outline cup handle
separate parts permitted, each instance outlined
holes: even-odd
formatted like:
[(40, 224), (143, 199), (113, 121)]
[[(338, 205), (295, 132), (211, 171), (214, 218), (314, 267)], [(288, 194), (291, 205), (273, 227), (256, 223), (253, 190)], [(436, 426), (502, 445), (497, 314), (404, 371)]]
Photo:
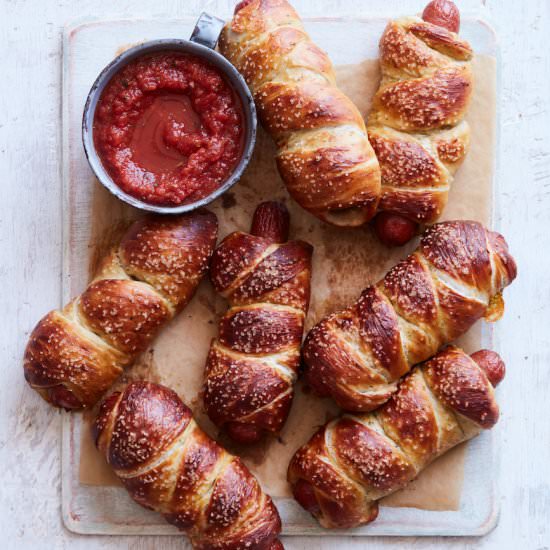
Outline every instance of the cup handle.
[(210, 48), (215, 49), (221, 31), (226, 22), (205, 12), (203, 12), (200, 16), (191, 35), (190, 40)]

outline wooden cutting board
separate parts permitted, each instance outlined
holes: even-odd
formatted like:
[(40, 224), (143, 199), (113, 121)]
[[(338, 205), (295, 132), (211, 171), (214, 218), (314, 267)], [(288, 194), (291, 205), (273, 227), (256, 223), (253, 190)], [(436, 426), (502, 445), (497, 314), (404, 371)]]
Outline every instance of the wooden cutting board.
[[(64, 295), (67, 300), (82, 290), (86, 284), (98, 238), (94, 227), (116, 227), (120, 219), (131, 216), (126, 207), (114, 202), (103, 208), (106, 195), (99, 191), (87, 164), (80, 141), (80, 121), (86, 94), (99, 71), (121, 50), (143, 40), (165, 37), (189, 37), (195, 20), (164, 21), (90, 21), (66, 29), (64, 40), (64, 77), (63, 112), (65, 209), (64, 256)], [(464, 475), (458, 510), (437, 511), (412, 507), (383, 508), (378, 520), (372, 525), (345, 532), (353, 536), (380, 535), (476, 535), (485, 533), (493, 526), (497, 516), (493, 468), (495, 449), (493, 434), (487, 433), (468, 444), (458, 477)], [(126, 534), (174, 534), (175, 529), (164, 523), (161, 517), (134, 504), (122, 488), (115, 486), (95, 486), (82, 484), (79, 472), (82, 430), (87, 428), (79, 414), (65, 414), (63, 425), (63, 517), (68, 528), (81, 533)], [(317, 18), (304, 21), (315, 42), (327, 51), (336, 65), (359, 64), (376, 57), (377, 43), (386, 22), (383, 18)], [(491, 191), (479, 194), (479, 182), (464, 177), (462, 182), (459, 172), (454, 208), (455, 217), (477, 217), (486, 223), (492, 211)], [(282, 496), (275, 499), (283, 520), (285, 534), (343, 534), (335, 531), (326, 532), (290, 498)], [(463, 23), (463, 33), (488, 67), (495, 67), (496, 49), (495, 36), (489, 27), (479, 20), (469, 19)], [(481, 325), (472, 332), (472, 345), (490, 347), (491, 335), (486, 325)], [(405, 253), (401, 250), (392, 252), (378, 263), (380, 272)], [(494, 141), (489, 158), (485, 158), (488, 170), (486, 185), (491, 186), (495, 155)], [(485, 90), (496, 87), (495, 72), (490, 70), (485, 75)], [(494, 94), (480, 99), (490, 111), (494, 110)], [(489, 117), (492, 125), (488, 130), (490, 136), (494, 134), (495, 117)], [(439, 489), (443, 493), (446, 489), (444, 480)], [(345, 277), (340, 283), (346, 292)], [(345, 77), (353, 84), (353, 75)], [(256, 472), (262, 482), (262, 472)]]

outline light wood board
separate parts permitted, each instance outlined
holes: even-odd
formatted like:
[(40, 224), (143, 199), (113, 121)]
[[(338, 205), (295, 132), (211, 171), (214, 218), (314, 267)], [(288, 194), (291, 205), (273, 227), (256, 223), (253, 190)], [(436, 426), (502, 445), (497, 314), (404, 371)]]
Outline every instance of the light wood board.
[[(80, 291), (88, 276), (91, 236), (96, 196), (93, 191), (94, 183), (80, 144), (80, 111), (88, 89), (98, 72), (115, 54), (125, 47), (152, 37), (189, 36), (195, 19), (176, 21), (88, 21), (66, 30), (64, 115), (65, 160), (64, 167), (65, 186), (66, 246), (64, 289), (66, 299)], [(486, 465), (493, 463), (494, 449), (492, 434), (484, 434), (469, 445), (466, 455), (463, 497), (458, 511), (433, 511), (414, 508), (383, 508), (378, 520), (371, 525), (344, 532), (355, 536), (378, 535), (468, 535), (485, 533), (493, 526), (497, 516), (494, 477), (487, 472)], [(68, 415), (64, 423), (63, 510), (66, 525), (77, 532), (112, 534), (128, 533), (169, 534), (176, 531), (157, 515), (137, 507), (121, 488), (85, 486), (79, 483), (78, 474), (80, 432), (83, 427), (80, 415)], [(314, 40), (328, 52), (335, 64), (357, 63), (377, 56), (377, 44), (386, 22), (385, 18), (376, 17), (354, 18), (330, 18), (318, 17), (306, 19), (305, 23)], [(319, 534), (338, 536), (343, 532), (324, 530), (289, 497), (275, 499), (282, 517), (284, 534)], [(463, 22), (463, 35), (471, 41), (476, 52), (481, 55), (496, 55), (495, 37), (490, 28), (481, 21), (472, 19)], [(490, 347), (489, 328), (478, 326), (477, 331), (482, 330), (481, 346)], [(465, 202), (459, 209), (459, 217), (469, 217), (468, 212), (476, 212), (477, 208)], [(108, 209), (104, 215), (113, 216), (114, 225), (123, 211)], [(474, 201), (475, 183), (471, 182), (471, 200)], [(491, 205), (486, 203), (485, 210), (491, 210)]]

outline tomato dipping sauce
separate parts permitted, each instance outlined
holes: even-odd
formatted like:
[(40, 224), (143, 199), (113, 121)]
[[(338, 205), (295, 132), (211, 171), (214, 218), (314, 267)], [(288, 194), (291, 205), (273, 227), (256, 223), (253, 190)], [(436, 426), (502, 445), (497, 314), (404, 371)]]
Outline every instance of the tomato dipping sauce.
[(176, 206), (194, 202), (211, 194), (228, 179), (242, 156), (244, 145), (244, 117), (242, 104), (238, 96), (219, 70), (200, 57), (176, 51), (165, 51), (138, 57), (121, 69), (108, 83), (99, 100), (95, 113), (93, 126), (94, 146), (105, 168), (113, 180), (123, 191), (149, 204), (165, 206)]

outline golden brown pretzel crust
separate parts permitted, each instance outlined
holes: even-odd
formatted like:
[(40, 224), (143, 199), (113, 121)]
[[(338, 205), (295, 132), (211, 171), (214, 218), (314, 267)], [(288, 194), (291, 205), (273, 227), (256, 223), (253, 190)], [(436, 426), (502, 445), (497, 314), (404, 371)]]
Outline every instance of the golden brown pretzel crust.
[(454, 175), (469, 149), (470, 129), (464, 118), (472, 96), (473, 78), (470, 63), (472, 51), (468, 43), (462, 40), (453, 32), (415, 17), (409, 17), (390, 21), (380, 41), (381, 85), (373, 101), (373, 106), (368, 122), (369, 138), (379, 160), (382, 174), (382, 193), (378, 209), (394, 212), (420, 223), (430, 223), (436, 221), (445, 205)]
[(121, 373), (151, 342), (160, 328), (188, 303), (206, 270), (216, 242), (217, 222), (215, 215), (205, 210), (178, 217), (151, 217), (135, 222), (124, 236), (119, 246), (104, 259), (97, 275), (84, 292), (60, 311), (52, 311), (41, 320), (32, 332), (25, 352), (24, 369), (26, 380), (46, 400), (57, 407), (76, 408), (93, 406)]
[(307, 482), (318, 504), (315, 514), (323, 527), (354, 527), (376, 519), (378, 508), (377, 500), (403, 487), (413, 479), (431, 462), (459, 443), (475, 436), (483, 429), (489, 429), (497, 423), (499, 412), (492, 386), (483, 369), (473, 359), (456, 347), (449, 347), (424, 364), (414, 369), (400, 382), (398, 390), (388, 402), (374, 412), (354, 415), (346, 414), (326, 424), (294, 455), (289, 466), (288, 479), (293, 487)]
[(486, 229), (480, 223), (469, 221), (456, 221), (437, 224), (425, 231), (417, 251), (391, 269), (381, 281), (365, 290), (356, 303), (325, 318), (308, 333), (303, 349), (306, 379), (318, 394), (332, 396), (343, 409), (354, 411), (369, 411), (387, 401), (396, 388), (397, 380), (415, 364), (432, 356), (439, 348), (465, 332), (480, 318), (487, 315), (501, 303), (495, 299), (516, 276), (516, 267), (502, 236)]
[(258, 483), (240, 459), (229, 454), (205, 434), (194, 421), (191, 412), (173, 391), (159, 385), (141, 381), (129, 384), (122, 393), (114, 393), (103, 402), (93, 430), (96, 444), (134, 500), (143, 506), (161, 513), (165, 519), (189, 535), (194, 548), (202, 550), (237, 550), (246, 549), (267, 550), (276, 542), (281, 529), (279, 515), (269, 496), (263, 493)]
[(305, 314), (309, 303), (312, 247), (301, 240), (275, 244), (269, 239), (237, 231), (225, 238), (215, 252), (211, 264), (211, 277), (215, 288), (228, 300), (230, 307), (219, 323), (219, 338), (212, 342), (206, 365), (204, 392), (204, 403), (209, 417), (218, 427), (235, 422), (255, 427), (259, 433), (264, 431), (278, 433), (287, 419), (293, 396), (293, 389), (300, 361), (300, 352)]
[(332, 65), (326, 54), (316, 46), (305, 32), (300, 18), (286, 0), (254, 0), (234, 14), (234, 19), (223, 29), (219, 44), (222, 52), (244, 76), (254, 96), (263, 125), (276, 142), (278, 167), (290, 193), (301, 206), (323, 220), (336, 225), (349, 226), (361, 225), (371, 219), (375, 213), (380, 193), (380, 171), (376, 158), (368, 140), (364, 122), (357, 108), (336, 86)]

